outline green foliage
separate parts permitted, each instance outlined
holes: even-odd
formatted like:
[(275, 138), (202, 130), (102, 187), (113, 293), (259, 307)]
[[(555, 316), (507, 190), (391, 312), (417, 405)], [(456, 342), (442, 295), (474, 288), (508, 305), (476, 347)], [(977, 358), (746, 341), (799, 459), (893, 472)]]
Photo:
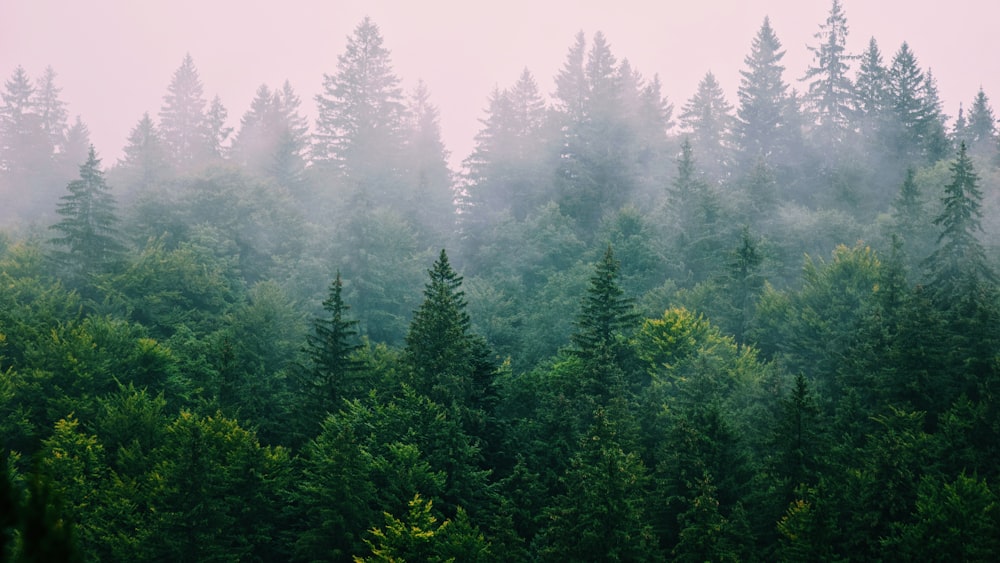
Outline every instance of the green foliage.
[(402, 521), (386, 512), (384, 529), (376, 528), (372, 530), (372, 540), (366, 540), (372, 555), (363, 558), (355, 556), (354, 561), (360, 563), (419, 561), (438, 563), (465, 561), (479, 563), (493, 560), (489, 544), (475, 526), (471, 524), (466, 513), (460, 508), (454, 521), (448, 519), (437, 526), (437, 518), (432, 515), (432, 500), (423, 500), (418, 493), (409, 503), (409, 510)]
[(950, 482), (939, 479), (926, 477), (920, 482), (913, 521), (898, 525), (891, 535), (883, 540), (884, 545), (898, 560), (915, 559), (930, 561), (987, 561), (992, 559), (1000, 548), (1000, 506), (996, 495), (985, 481), (962, 474)]
[(62, 202), (56, 211), (63, 218), (50, 228), (60, 234), (49, 241), (53, 244), (64, 249), (54, 253), (53, 257), (70, 280), (88, 282), (93, 275), (108, 271), (119, 262), (124, 249), (119, 239), (117, 228), (118, 219), (115, 213), (115, 201), (105, 183), (95, 151), (91, 145), (87, 161), (80, 166), (80, 179), (70, 183), (67, 188), (70, 193), (62, 197)]
[(339, 271), (329, 287), (328, 297), (323, 302), (323, 309), (329, 317), (313, 319), (313, 332), (306, 337), (308, 359), (311, 361), (303, 387), (308, 416), (315, 418), (323, 413), (336, 411), (343, 400), (357, 398), (368, 390), (363, 387), (366, 383), (357, 380), (356, 374), (359, 370), (360, 364), (355, 356), (362, 345), (357, 341), (357, 322), (348, 316), (349, 307), (342, 299), (343, 285)]
[(655, 541), (645, 514), (644, 490), (647, 472), (639, 456), (626, 448), (630, 438), (621, 434), (621, 427), (611, 411), (598, 410), (594, 425), (581, 440), (579, 452), (574, 456), (566, 473), (560, 480), (560, 491), (546, 510), (548, 524), (543, 532), (540, 559), (546, 561), (643, 561), (656, 560)]
[(149, 558), (183, 561), (234, 560), (246, 558), (265, 558), (282, 557), (281, 546), (274, 543), (281, 522), (274, 516), (279, 513), (279, 492), (288, 486), (287, 478), (290, 462), (287, 451), (260, 446), (254, 434), (241, 428), (236, 421), (218, 415), (202, 417), (183, 411), (166, 427), (162, 445), (152, 453), (156, 461), (152, 475), (154, 484), (150, 504), (149, 540), (144, 547)]

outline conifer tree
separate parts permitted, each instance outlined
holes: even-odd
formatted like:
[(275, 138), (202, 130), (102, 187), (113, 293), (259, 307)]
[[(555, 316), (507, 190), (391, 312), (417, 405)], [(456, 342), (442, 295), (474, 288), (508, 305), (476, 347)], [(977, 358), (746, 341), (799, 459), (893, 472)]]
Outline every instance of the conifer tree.
[(952, 181), (944, 187), (941, 212), (934, 220), (934, 224), (941, 228), (936, 249), (925, 262), (929, 279), (929, 285), (940, 299), (950, 300), (975, 293), (981, 283), (993, 284), (997, 278), (987, 262), (985, 252), (977, 237), (981, 230), (981, 208), (982, 194), (978, 185), (979, 179), (963, 142), (956, 159), (951, 165)]
[(228, 149), (225, 145), (234, 128), (227, 126), (228, 112), (222, 103), (220, 98), (217, 94), (211, 101), (206, 117), (206, 121), (208, 140), (212, 156), (216, 159), (221, 159), (227, 156)]
[(514, 85), (503, 90), (497, 88), (491, 93), (482, 126), (475, 139), (475, 148), (463, 164), (468, 171), (463, 180), (464, 186), (460, 219), (463, 238), (470, 258), (475, 257), (483, 235), (508, 212), (515, 220), (522, 221), (539, 205), (551, 195), (551, 172), (547, 164), (546, 106), (534, 76), (525, 68)]
[(307, 336), (307, 352), (310, 364), (304, 390), (308, 403), (307, 416), (313, 424), (321, 422), (326, 413), (337, 411), (342, 401), (356, 398), (368, 391), (361, 382), (357, 381), (357, 374), (361, 366), (354, 354), (363, 347), (358, 341), (358, 321), (348, 318), (349, 307), (342, 299), (343, 283), (339, 270), (328, 290), (328, 296), (323, 302), (323, 309), (328, 316), (313, 319), (313, 333)]
[(787, 125), (786, 121), (788, 105), (788, 88), (783, 79), (784, 68), (780, 63), (785, 54), (780, 41), (771, 26), (769, 18), (765, 18), (761, 27), (753, 40), (750, 54), (745, 59), (746, 69), (740, 71), (742, 77), (738, 92), (739, 103), (735, 130), (737, 142), (746, 160), (753, 163), (760, 155), (769, 156), (779, 149)]
[(123, 174), (130, 189), (147, 189), (167, 179), (169, 175), (169, 164), (166, 158), (166, 149), (159, 131), (147, 111), (130, 132), (122, 157), (118, 162), (117, 167)]
[(89, 276), (106, 271), (118, 261), (123, 249), (118, 237), (114, 198), (105, 182), (95, 150), (91, 145), (87, 160), (80, 168), (80, 178), (66, 186), (69, 193), (63, 196), (56, 212), (63, 218), (50, 228), (59, 234), (49, 241), (58, 248), (52, 255), (70, 278), (88, 282)]
[(336, 75), (324, 75), (322, 94), (315, 96), (318, 108), (313, 159), (319, 164), (334, 171), (353, 188), (363, 190), (371, 201), (378, 205), (390, 205), (398, 200), (398, 161), (403, 142), (401, 130), (405, 112), (402, 91), (391, 64), (390, 51), (386, 48), (378, 26), (367, 16), (355, 29), (338, 61)]
[(49, 144), (52, 150), (57, 150), (62, 148), (65, 140), (68, 117), (64, 102), (60, 99), (59, 95), (62, 89), (56, 86), (55, 80), (56, 74), (50, 65), (45, 70), (43, 75), (37, 82), (33, 98), (36, 112), (40, 120), (43, 129), (49, 140)]
[(883, 62), (882, 56), (876, 40), (872, 36), (867, 48), (860, 57), (860, 62), (854, 85), (853, 109), (857, 117), (866, 121), (861, 126), (869, 128), (879, 120), (888, 102), (888, 71)]
[(421, 237), (422, 246), (442, 246), (453, 235), (454, 217), (452, 182), (452, 174), (448, 167), (447, 161), (449, 154), (441, 138), (438, 109), (430, 102), (430, 96), (425, 84), (421, 80), (413, 92), (407, 111), (408, 118), (405, 129), (405, 171), (408, 188), (405, 202), (400, 202), (410, 211), (408, 215)]
[(638, 316), (634, 309), (634, 299), (626, 297), (619, 283), (619, 265), (609, 244), (601, 260), (597, 263), (575, 324), (576, 328), (571, 335), (571, 353), (583, 361), (583, 372), (579, 392), (599, 399), (597, 404), (604, 404), (607, 399), (621, 395), (628, 390), (625, 380), (628, 348), (625, 340), (636, 327)]
[(170, 162), (179, 172), (190, 172), (194, 167), (204, 164), (213, 154), (213, 134), (212, 127), (206, 115), (206, 101), (204, 97), (203, 86), (191, 55), (187, 54), (173, 76), (159, 114), (160, 120), (159, 127)]
[(691, 146), (707, 165), (721, 176), (726, 167), (729, 156), (728, 140), (731, 134), (733, 123), (732, 106), (727, 101), (721, 87), (712, 72), (708, 72), (699, 83), (697, 91), (685, 105), (680, 116), (681, 124), (690, 131)]
[(995, 155), (997, 148), (997, 119), (990, 105), (989, 100), (981, 86), (969, 110), (967, 125), (963, 132), (963, 136), (967, 143), (967, 149), (972, 155), (990, 156)]
[(467, 312), (465, 294), (460, 288), (463, 280), (451, 267), (446, 252), (442, 249), (438, 259), (428, 272), (430, 279), (424, 290), (424, 301), (414, 314), (406, 339), (405, 357), (413, 373), (414, 387), (417, 391), (446, 406), (453, 404), (466, 405), (472, 393), (471, 367), (472, 337), (470, 331), (471, 322)]
[(42, 119), (37, 112), (36, 91), (23, 67), (18, 66), (6, 82), (2, 96), (3, 104), (0, 108), (0, 194), (5, 199), (3, 214), (12, 216), (22, 212), (31, 215), (41, 214), (48, 205), (52, 190), (60, 182), (53, 182), (52, 171), (53, 146)]
[(849, 67), (848, 62), (854, 58), (846, 53), (846, 41), (848, 30), (846, 18), (839, 0), (833, 0), (826, 22), (820, 26), (820, 31), (813, 36), (819, 41), (819, 45), (808, 47), (814, 57), (812, 65), (807, 70), (803, 80), (811, 80), (808, 85), (808, 100), (816, 115), (824, 140), (831, 141), (835, 145), (844, 140), (843, 135), (850, 122), (850, 106), (853, 89), (850, 79), (847, 75)]

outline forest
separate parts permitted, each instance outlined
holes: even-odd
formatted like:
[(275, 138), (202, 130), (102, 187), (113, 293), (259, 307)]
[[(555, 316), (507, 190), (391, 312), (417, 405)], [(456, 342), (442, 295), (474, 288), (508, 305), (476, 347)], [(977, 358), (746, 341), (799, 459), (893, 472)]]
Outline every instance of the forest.
[(438, 108), (422, 82), (404, 89), (376, 21), (360, 21), (323, 81), (311, 120), (292, 84), (262, 84), (235, 127), (218, 97), (206, 95), (193, 57), (181, 57), (159, 110), (139, 116), (116, 163), (103, 161), (81, 118), (69, 119), (55, 70), (17, 69), (2, 86), (0, 132), (0, 557), (12, 561), (328, 561), (381, 562), (676, 561), (996, 561), (1000, 546), (1000, 136), (987, 93), (974, 91), (955, 117), (945, 115), (934, 76), (907, 43), (846, 52), (847, 15), (835, 0), (815, 36), (806, 76), (786, 76), (780, 34), (766, 17), (749, 43), (733, 103), (710, 71), (684, 103), (668, 101), (659, 77), (642, 76), (600, 31), (572, 38), (550, 93), (527, 68), (513, 84), (486, 92), (475, 146), (455, 171), (441, 136)]

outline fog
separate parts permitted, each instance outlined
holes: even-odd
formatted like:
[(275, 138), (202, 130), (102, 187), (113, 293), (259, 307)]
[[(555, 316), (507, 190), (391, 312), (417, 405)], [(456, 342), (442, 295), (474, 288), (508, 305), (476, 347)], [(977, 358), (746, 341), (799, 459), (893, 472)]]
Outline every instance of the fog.
[[(678, 106), (692, 95), (705, 71), (713, 71), (732, 104), (749, 43), (766, 14), (786, 49), (786, 80), (797, 88), (812, 55), (806, 49), (829, 7), (825, 0), (709, 0), (697, 2), (577, 1), (534, 2), (519, 0), (499, 4), (436, 0), (427, 2), (338, 0), (330, 2), (294, 0), (280, 4), (261, 0), (163, 1), (94, 0), (85, 2), (2, 0), (0, 4), (0, 75), (6, 80), (19, 64), (34, 78), (51, 64), (71, 116), (81, 115), (99, 152), (112, 162), (118, 158), (130, 129), (147, 110), (155, 117), (172, 74), (187, 52), (193, 56), (209, 99), (217, 93), (229, 112), (230, 125), (236, 126), (260, 84), (279, 85), (288, 79), (304, 101), (303, 112), (315, 118), (314, 96), (320, 92), (323, 73), (333, 73), (347, 37), (362, 18), (369, 15), (381, 28), (396, 71), (408, 91), (422, 78), (441, 111), (442, 133), (455, 165), (469, 153), (491, 88), (511, 84), (525, 67), (533, 72), (544, 95), (553, 92), (553, 79), (576, 32), (604, 32), (618, 57), (627, 59), (647, 77), (659, 74), (666, 97)], [(968, 104), (980, 86), (994, 99), (1000, 95), (1000, 38), (991, 25), (1000, 17), (1000, 5), (979, 0), (958, 0), (947, 4), (886, 0), (846, 3), (849, 26), (848, 51), (859, 54), (873, 35), (888, 56), (907, 40), (924, 68), (933, 68), (948, 115), (955, 117), (960, 102)]]
[(1000, 554), (1000, 360), (1000, 74), (996, 8), (960, 0), (935, 9), (908, 1), (716, 2), (509, 2), (490, 10), (474, 2), (0, 2), (0, 462), (0, 561), (438, 561), (522, 563), (572, 561), (988, 561)]

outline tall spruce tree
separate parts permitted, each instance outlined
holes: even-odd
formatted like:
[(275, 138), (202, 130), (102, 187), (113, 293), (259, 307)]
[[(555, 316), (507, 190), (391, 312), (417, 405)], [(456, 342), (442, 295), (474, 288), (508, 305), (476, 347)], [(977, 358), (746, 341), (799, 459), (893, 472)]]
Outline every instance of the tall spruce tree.
[(815, 113), (823, 140), (831, 143), (835, 146), (844, 140), (844, 133), (850, 124), (853, 87), (847, 74), (849, 69), (849, 61), (854, 58), (846, 52), (846, 41), (848, 30), (846, 18), (839, 0), (833, 0), (827, 19), (814, 36), (820, 43), (816, 46), (810, 46), (809, 50), (813, 53), (813, 61), (802, 80), (811, 80), (808, 84), (808, 103)]
[(159, 128), (172, 166), (179, 172), (184, 173), (190, 172), (210, 159), (214, 152), (213, 132), (206, 113), (206, 104), (202, 83), (192, 57), (188, 53), (173, 76), (159, 114), (160, 120)]
[(3, 104), (0, 108), (0, 194), (5, 202), (2, 213), (9, 216), (23, 215), (37, 216), (45, 212), (51, 204), (52, 189), (60, 182), (53, 182), (53, 146), (42, 117), (38, 113), (36, 101), (36, 90), (23, 67), (18, 66), (4, 85), (2, 96)]
[(306, 416), (313, 425), (319, 424), (327, 413), (336, 412), (343, 401), (357, 398), (369, 390), (357, 379), (361, 364), (354, 355), (362, 346), (358, 340), (358, 321), (348, 317), (349, 307), (342, 298), (343, 284), (339, 270), (328, 288), (328, 295), (322, 304), (326, 315), (313, 320), (313, 333), (307, 336), (306, 350), (310, 363), (303, 386), (306, 402)]
[(979, 179), (965, 145), (961, 143), (957, 158), (950, 166), (952, 181), (944, 187), (941, 212), (934, 220), (934, 224), (941, 228), (936, 249), (925, 262), (930, 287), (939, 299), (952, 300), (977, 293), (981, 283), (994, 284), (997, 278), (988, 263), (984, 249), (978, 238), (981, 231), (981, 210), (982, 194), (978, 185)]
[(136, 190), (147, 189), (160, 183), (169, 177), (170, 169), (166, 154), (166, 149), (159, 131), (147, 111), (130, 132), (126, 145), (123, 150), (123, 156), (118, 160), (117, 168), (122, 174), (129, 189)]
[(621, 397), (628, 389), (626, 369), (629, 351), (625, 340), (636, 327), (638, 316), (634, 309), (634, 299), (626, 296), (619, 283), (619, 263), (615, 258), (613, 250), (610, 244), (596, 266), (575, 323), (576, 329), (571, 335), (571, 345), (570, 352), (581, 360), (583, 370), (579, 391), (597, 399), (598, 404), (604, 404), (613, 397)]
[(471, 321), (466, 309), (465, 295), (461, 288), (463, 278), (452, 269), (444, 249), (428, 272), (429, 278), (424, 290), (424, 301), (415, 312), (406, 337), (405, 358), (412, 371), (414, 389), (445, 406), (455, 403), (460, 405), (467, 404), (472, 394), (471, 368), (472, 336), (470, 332)]
[(94, 149), (91, 145), (87, 160), (80, 168), (80, 178), (66, 186), (69, 193), (63, 196), (56, 212), (63, 218), (50, 228), (59, 234), (50, 241), (56, 248), (52, 256), (71, 280), (87, 282), (92, 275), (107, 271), (120, 259), (123, 248), (118, 236), (115, 201), (106, 184)]
[(421, 247), (443, 246), (453, 234), (455, 220), (452, 185), (452, 174), (447, 163), (449, 154), (441, 138), (438, 108), (431, 103), (430, 96), (425, 84), (420, 81), (413, 93), (408, 106), (405, 134), (404, 166), (408, 187), (404, 204), (409, 211), (408, 216), (421, 237)]
[(888, 103), (888, 70), (885, 65), (876, 39), (872, 37), (869, 41), (868, 48), (859, 56), (860, 61), (854, 84), (853, 108), (855, 117), (862, 120), (862, 131), (869, 131), (881, 119)]
[(391, 205), (399, 200), (399, 155), (403, 145), (402, 128), (405, 111), (402, 91), (391, 64), (390, 51), (386, 48), (378, 26), (367, 16), (355, 29), (338, 61), (336, 75), (324, 75), (322, 94), (315, 96), (318, 108), (313, 159), (322, 167), (333, 171), (353, 189), (360, 189), (376, 205)]
[(784, 67), (780, 63), (785, 54), (780, 41), (771, 26), (769, 18), (765, 18), (761, 27), (752, 42), (751, 52), (745, 59), (746, 69), (740, 71), (741, 79), (738, 91), (739, 104), (735, 130), (737, 143), (747, 164), (754, 162), (761, 155), (768, 157), (781, 150), (782, 139), (786, 136), (788, 103), (788, 88), (783, 78)]
[(981, 86), (969, 110), (968, 119), (963, 136), (967, 142), (967, 148), (971, 155), (989, 157), (995, 155), (997, 150), (997, 119), (990, 105), (989, 100)]
[(690, 131), (690, 141), (692, 147), (706, 165), (720, 177), (724, 176), (730, 156), (729, 140), (732, 132), (733, 123), (732, 106), (727, 101), (720, 85), (712, 72), (708, 72), (699, 83), (697, 91), (685, 105), (680, 116), (681, 124)]

